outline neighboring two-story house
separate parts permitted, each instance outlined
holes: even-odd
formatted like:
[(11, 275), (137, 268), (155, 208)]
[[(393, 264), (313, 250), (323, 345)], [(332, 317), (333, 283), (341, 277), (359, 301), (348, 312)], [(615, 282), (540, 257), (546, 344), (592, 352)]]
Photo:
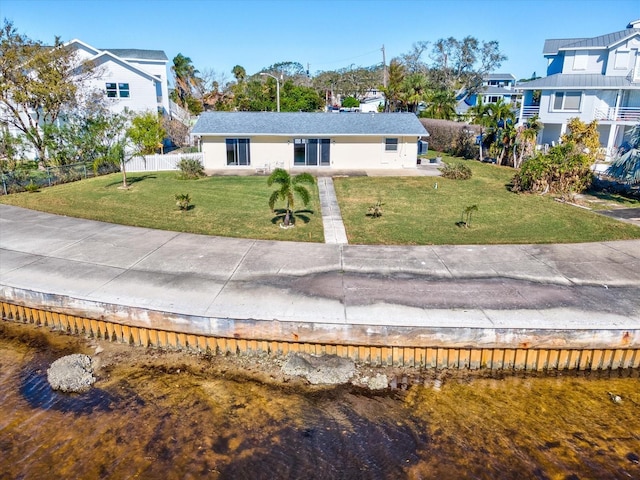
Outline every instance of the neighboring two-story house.
[[(629, 24), (626, 29), (600, 36), (588, 38), (551, 39), (545, 41), (543, 54), (548, 60), (547, 76), (519, 85), (524, 94), (519, 116), (520, 123), (537, 114), (544, 127), (537, 143), (551, 145), (557, 143), (566, 131), (568, 121), (575, 116), (586, 123), (597, 119), (601, 145), (605, 156), (610, 157), (621, 144), (624, 136), (640, 119), (640, 19)], [(541, 93), (539, 102), (534, 101), (536, 90)]]
[(169, 114), (169, 100), (167, 78), (167, 65), (168, 59), (164, 51), (158, 50), (124, 49), (99, 49), (91, 46), (79, 40), (75, 39), (65, 44), (75, 50), (80, 60), (89, 60), (93, 62), (99, 74), (90, 80), (86, 87), (103, 91), (109, 103), (109, 107), (115, 112), (119, 112), (125, 109), (136, 112), (155, 111), (165, 114)]
[(456, 112), (459, 116), (467, 114), (468, 109), (477, 105), (481, 98), (483, 104), (497, 103), (501, 98), (504, 103), (511, 104), (516, 108), (517, 103), (521, 95), (519, 90), (516, 90), (516, 79), (512, 74), (506, 73), (494, 73), (483, 76), (483, 83), (478, 93), (469, 94), (465, 92), (458, 97), (458, 102), (456, 106)]

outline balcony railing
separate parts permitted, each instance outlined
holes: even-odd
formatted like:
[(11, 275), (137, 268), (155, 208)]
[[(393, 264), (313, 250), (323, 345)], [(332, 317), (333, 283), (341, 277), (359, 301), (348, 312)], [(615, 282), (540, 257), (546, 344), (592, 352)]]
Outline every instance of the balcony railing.
[(595, 109), (594, 116), (596, 120), (603, 121), (639, 122), (640, 120), (640, 107), (620, 107), (617, 109), (613, 107), (601, 109)]
[(527, 119), (539, 114), (540, 108), (539, 106), (524, 106), (522, 110), (522, 117), (523, 119)]

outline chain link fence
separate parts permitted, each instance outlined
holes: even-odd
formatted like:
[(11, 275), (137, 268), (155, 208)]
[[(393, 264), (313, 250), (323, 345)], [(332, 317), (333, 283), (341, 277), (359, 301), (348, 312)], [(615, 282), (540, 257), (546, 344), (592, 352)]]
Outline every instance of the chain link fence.
[(107, 164), (102, 165), (97, 171), (94, 171), (92, 163), (78, 163), (56, 167), (47, 167), (40, 169), (17, 169), (10, 172), (4, 172), (0, 174), (2, 184), (0, 190), (0, 195), (5, 195), (27, 191), (33, 191), (54, 185), (72, 182), (84, 179), (116, 172), (120, 170), (118, 166)]

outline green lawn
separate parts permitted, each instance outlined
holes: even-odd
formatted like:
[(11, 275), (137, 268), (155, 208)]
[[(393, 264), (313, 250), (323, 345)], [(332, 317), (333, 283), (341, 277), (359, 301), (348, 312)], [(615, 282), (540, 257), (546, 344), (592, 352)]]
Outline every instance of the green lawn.
[[(514, 172), (511, 168), (466, 161), (473, 171), (471, 180), (457, 181), (436, 177), (337, 177), (334, 181), (350, 244), (395, 244), (402, 245), (447, 244), (550, 243), (585, 242), (640, 238), (640, 227), (616, 221), (587, 210), (557, 202), (548, 196), (514, 194), (507, 189)], [(115, 223), (203, 234), (261, 239), (323, 242), (323, 229), (317, 187), (311, 187), (312, 201), (305, 216), (309, 223), (299, 218), (294, 229), (285, 230), (279, 227), (280, 219), (270, 212), (267, 202), (271, 191), (265, 176), (217, 176), (194, 180), (180, 180), (173, 171), (128, 175), (131, 185), (129, 190), (118, 189), (123, 180), (120, 173), (43, 189), (36, 193), (22, 193), (0, 197), (0, 202), (48, 212)], [(461, 220), (463, 208), (477, 204), (478, 210), (472, 215), (470, 228), (461, 228), (455, 224)], [(191, 196), (193, 208), (184, 213), (177, 208), (174, 195), (186, 193)], [(383, 215), (376, 219), (367, 216), (368, 210), (379, 198), (383, 204)]]
[[(548, 196), (513, 194), (507, 187), (514, 173), (512, 168), (495, 166), (474, 161), (465, 161), (473, 169), (473, 177), (468, 180), (450, 180), (439, 177), (369, 177), (335, 178), (334, 182), (349, 241), (354, 244), (454, 244), (555, 243), (584, 242), (640, 238), (640, 228), (604, 217), (587, 210), (557, 202)], [(471, 214), (471, 228), (461, 228), (455, 224), (461, 221), (463, 209), (476, 204), (479, 209)], [(367, 216), (368, 207), (378, 200), (383, 202), (383, 215), (377, 219)]]
[[(179, 180), (174, 172), (127, 174), (131, 188), (127, 190), (118, 189), (122, 184), (122, 175), (119, 173), (43, 189), (36, 193), (22, 193), (0, 197), (0, 202), (53, 213), (114, 223), (201, 234), (263, 239), (320, 242), (324, 241), (317, 186), (307, 186), (312, 194), (312, 201), (308, 208), (312, 212), (305, 215), (309, 222), (305, 223), (301, 217), (296, 222), (296, 227), (286, 230), (279, 227), (280, 220), (268, 208), (268, 198), (275, 187), (267, 187), (267, 177), (261, 176), (242, 177), (230, 176), (208, 177), (196, 180)], [(176, 205), (175, 194), (190, 194), (193, 209), (181, 212)], [(305, 209), (302, 205), (296, 204), (296, 208)], [(276, 209), (285, 205), (276, 203)]]

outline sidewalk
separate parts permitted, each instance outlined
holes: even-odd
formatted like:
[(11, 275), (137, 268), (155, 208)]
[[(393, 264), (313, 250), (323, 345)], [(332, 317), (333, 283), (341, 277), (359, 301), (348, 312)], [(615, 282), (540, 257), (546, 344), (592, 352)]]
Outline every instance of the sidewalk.
[(333, 183), (332, 177), (318, 177), (317, 182), (319, 193), (324, 232), (325, 242), (331, 244), (347, 244), (348, 241)]
[(336, 325), (469, 328), (606, 329), (640, 329), (640, 240), (583, 244), (478, 246), (370, 246), (261, 241), (196, 235), (122, 226), (53, 215), (0, 204), (0, 300), (10, 301), (17, 292), (26, 291), (59, 296), (105, 309), (120, 306), (120, 316), (126, 308), (147, 309), (182, 316), (196, 316), (215, 321), (238, 320), (317, 323)]

